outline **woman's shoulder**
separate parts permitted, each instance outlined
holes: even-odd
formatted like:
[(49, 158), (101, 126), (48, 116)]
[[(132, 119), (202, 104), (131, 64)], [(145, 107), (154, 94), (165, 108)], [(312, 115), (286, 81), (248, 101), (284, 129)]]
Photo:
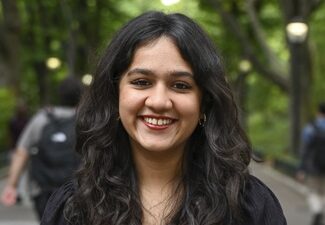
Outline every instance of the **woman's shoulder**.
[(252, 175), (249, 175), (249, 177), (245, 186), (245, 191), (246, 195), (249, 195), (246, 197), (251, 197), (259, 199), (267, 198), (271, 198), (275, 200), (277, 200), (276, 196), (274, 194), (267, 185), (263, 183), (260, 179)]
[(66, 201), (70, 198), (75, 191), (76, 183), (72, 181), (69, 181), (63, 185), (53, 193), (48, 201), (47, 205), (42, 218), (41, 225), (66, 225), (63, 212)]
[(251, 224), (258, 225), (258, 224), (273, 225), (285, 225), (287, 224), (280, 204), (276, 196), (262, 181), (255, 177), (250, 175), (248, 180), (245, 186), (243, 196), (243, 207), (246, 215)]

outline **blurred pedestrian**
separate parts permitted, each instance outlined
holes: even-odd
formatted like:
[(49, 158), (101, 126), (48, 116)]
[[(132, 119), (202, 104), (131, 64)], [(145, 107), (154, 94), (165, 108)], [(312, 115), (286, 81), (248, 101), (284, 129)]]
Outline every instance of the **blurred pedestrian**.
[(20, 135), (27, 123), (29, 119), (29, 115), (28, 108), (25, 102), (21, 101), (19, 101), (15, 109), (13, 116), (10, 118), (8, 126), (9, 136), (9, 147), (12, 152), (15, 149), (18, 139)]
[(10, 206), (16, 203), (17, 197), (17, 183), (25, 165), (29, 162), (30, 191), (38, 217), (41, 219), (46, 203), (52, 192), (68, 179), (79, 164), (79, 159), (74, 151), (75, 139), (75, 112), (80, 96), (82, 90), (81, 82), (75, 78), (69, 77), (59, 84), (57, 92), (59, 103), (58, 105), (46, 107), (38, 111), (27, 125), (19, 139), (16, 150), (10, 165), (9, 173), (6, 184), (1, 196), (1, 200), (4, 205)]
[(92, 84), (84, 96), (78, 109), (77, 124), (77, 142), (76, 149), (81, 153), (82, 162), (75, 179), (65, 184), (50, 198), (40, 225), (120, 225), (130, 224), (137, 225), (206, 224), (243, 225), (287, 225), (278, 199), (261, 181), (249, 174), (248, 167), (251, 157), (251, 147), (239, 123), (236, 108), (229, 85), (226, 80), (221, 60), (212, 42), (198, 24), (188, 17), (180, 13), (166, 14), (159, 12), (147, 12), (129, 21), (116, 35), (106, 50), (98, 65)]
[(307, 199), (310, 209), (312, 213), (312, 225), (323, 225), (323, 215), (325, 192), (325, 102), (319, 103), (316, 119), (312, 122), (306, 125), (306, 126), (303, 130), (302, 137), (301, 164), (297, 174), (297, 178), (301, 181), (306, 181), (307, 186), (309, 187), (309, 191)]
[[(9, 162), (10, 162), (15, 149), (16, 149), (17, 142), (23, 130), (27, 124), (30, 118), (28, 109), (27, 104), (23, 101), (19, 100), (17, 104), (13, 115), (10, 119), (8, 124), (9, 144), (9, 149), (7, 158)], [(22, 201), (24, 203), (28, 204), (29, 200), (27, 184), (28, 180), (28, 176), (25, 170), (20, 177), (18, 184), (17, 198), (18, 202)]]

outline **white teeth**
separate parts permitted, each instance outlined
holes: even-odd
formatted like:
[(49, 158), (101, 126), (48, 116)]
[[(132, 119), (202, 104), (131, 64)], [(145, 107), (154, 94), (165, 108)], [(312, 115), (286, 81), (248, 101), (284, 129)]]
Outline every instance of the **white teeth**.
[(172, 120), (170, 119), (162, 119), (150, 118), (144, 117), (144, 120), (148, 123), (155, 125), (161, 126), (162, 125), (167, 125), (172, 123)]

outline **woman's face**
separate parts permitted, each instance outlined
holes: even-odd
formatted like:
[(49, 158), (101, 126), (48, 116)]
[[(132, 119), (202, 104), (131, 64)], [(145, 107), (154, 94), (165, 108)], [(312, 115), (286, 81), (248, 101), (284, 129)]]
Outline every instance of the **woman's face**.
[(201, 92), (194, 79), (193, 71), (190, 66), (181, 56), (177, 48), (169, 38), (165, 37), (161, 38), (147, 45), (138, 48), (135, 52), (133, 60), (130, 66), (122, 76), (119, 86), (119, 114), (123, 125), (130, 137), (130, 140), (133, 150), (142, 150), (159, 152), (183, 150), (186, 142), (189, 138), (198, 124), (200, 114), (201, 96)]

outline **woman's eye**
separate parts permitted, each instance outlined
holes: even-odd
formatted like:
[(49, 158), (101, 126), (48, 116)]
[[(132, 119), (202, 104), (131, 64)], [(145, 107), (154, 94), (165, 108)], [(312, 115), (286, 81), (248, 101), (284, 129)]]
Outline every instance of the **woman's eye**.
[(150, 82), (144, 79), (136, 79), (138, 80), (131, 81), (132, 86), (133, 85), (139, 86), (143, 87), (141, 86), (146, 86), (150, 85)]
[(175, 89), (184, 90), (190, 89), (192, 87), (188, 84), (183, 82), (178, 82), (173, 85), (173, 86)]

